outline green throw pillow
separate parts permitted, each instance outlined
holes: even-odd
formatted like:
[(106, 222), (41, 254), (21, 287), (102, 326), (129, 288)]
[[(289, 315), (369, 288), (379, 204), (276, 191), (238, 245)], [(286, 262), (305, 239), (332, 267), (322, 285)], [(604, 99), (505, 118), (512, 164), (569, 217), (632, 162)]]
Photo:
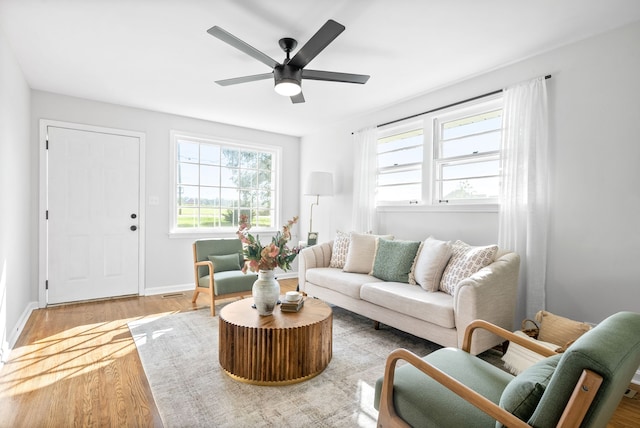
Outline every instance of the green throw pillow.
[(372, 274), (378, 278), (387, 281), (400, 282), (409, 283), (409, 274), (421, 242), (379, 239)]
[(239, 270), (241, 269), (240, 262), (240, 253), (232, 253), (234, 254), (222, 255), (211, 255), (207, 258), (213, 263), (214, 267), (214, 272), (222, 272), (226, 271)]
[[(535, 410), (555, 370), (562, 355), (558, 354), (544, 359), (526, 369), (512, 380), (506, 387), (501, 396), (499, 406), (506, 410), (525, 422), (527, 422)], [(496, 427), (501, 428), (502, 424), (496, 421)]]

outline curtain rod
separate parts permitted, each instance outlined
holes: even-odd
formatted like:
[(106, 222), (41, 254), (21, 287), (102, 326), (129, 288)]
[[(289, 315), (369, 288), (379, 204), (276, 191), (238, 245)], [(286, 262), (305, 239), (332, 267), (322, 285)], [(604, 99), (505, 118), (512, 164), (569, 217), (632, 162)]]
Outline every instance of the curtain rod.
[[(398, 119), (388, 122), (382, 124), (376, 125), (377, 128), (382, 127), (416, 117), (431, 113), (451, 107), (452, 107), (486, 97), (497, 94), (503, 92), (503, 89), (500, 89), (487, 93), (470, 98), (450, 104), (429, 110), (421, 113), (415, 114)], [(545, 75), (545, 79), (549, 79), (553, 76), (549, 75)]]

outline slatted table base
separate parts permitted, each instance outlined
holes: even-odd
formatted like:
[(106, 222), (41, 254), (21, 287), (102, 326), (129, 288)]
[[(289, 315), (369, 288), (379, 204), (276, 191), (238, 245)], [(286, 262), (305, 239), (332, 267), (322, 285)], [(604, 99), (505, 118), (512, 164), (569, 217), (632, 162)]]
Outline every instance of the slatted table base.
[(219, 363), (226, 373), (236, 380), (248, 383), (262, 385), (283, 385), (305, 381), (321, 373), (328, 365), (332, 356), (332, 310), (324, 303), (316, 299), (307, 299), (303, 308), (298, 313), (286, 313), (277, 308), (272, 315), (262, 317), (251, 307), (253, 303), (252, 299), (244, 299), (224, 307), (220, 313), (219, 334)]

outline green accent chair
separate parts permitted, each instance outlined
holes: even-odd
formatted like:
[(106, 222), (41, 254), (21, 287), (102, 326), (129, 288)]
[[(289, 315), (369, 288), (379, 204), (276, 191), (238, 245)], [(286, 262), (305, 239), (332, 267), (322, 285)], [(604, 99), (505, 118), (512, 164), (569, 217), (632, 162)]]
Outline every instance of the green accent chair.
[[(384, 376), (376, 383), (374, 407), (379, 410), (378, 427), (541, 427), (605, 427), (612, 416), (640, 363), (640, 313), (620, 312), (609, 317), (575, 341), (564, 353), (559, 354), (501, 328), (482, 320), (473, 321), (466, 330), (462, 349), (442, 348), (422, 358), (404, 349), (397, 349), (388, 356)], [(547, 357), (524, 371), (515, 377), (469, 353), (473, 331), (479, 327), (528, 348)], [(409, 363), (395, 367), (400, 359)]]
[(207, 293), (210, 298), (211, 315), (215, 317), (215, 297), (243, 297), (247, 295), (251, 295), (253, 283), (257, 280), (257, 275), (252, 273), (243, 273), (241, 269), (245, 262), (242, 253), (242, 242), (238, 239), (203, 239), (194, 241), (193, 248), (195, 287), (192, 302), (196, 302), (199, 293)]

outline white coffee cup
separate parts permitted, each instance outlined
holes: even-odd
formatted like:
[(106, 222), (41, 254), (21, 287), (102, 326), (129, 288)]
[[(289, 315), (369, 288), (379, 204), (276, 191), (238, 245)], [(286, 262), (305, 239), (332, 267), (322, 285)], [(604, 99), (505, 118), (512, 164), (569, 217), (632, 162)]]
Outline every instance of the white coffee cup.
[(285, 297), (287, 301), (296, 301), (299, 299), (300, 295), (300, 293), (296, 291), (287, 291)]

